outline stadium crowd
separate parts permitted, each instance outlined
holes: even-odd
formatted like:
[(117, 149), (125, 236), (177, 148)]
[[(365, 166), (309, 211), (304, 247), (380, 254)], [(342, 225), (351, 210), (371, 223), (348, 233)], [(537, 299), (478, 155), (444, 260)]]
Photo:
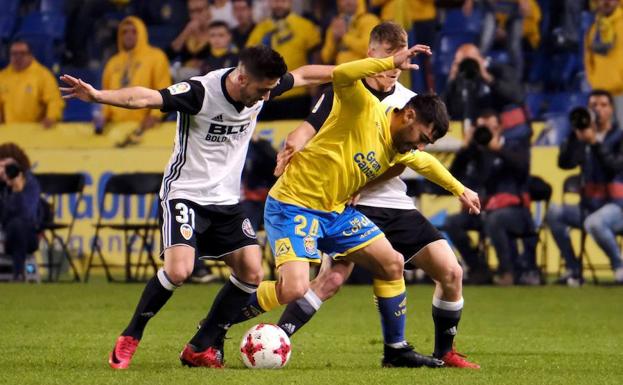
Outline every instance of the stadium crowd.
[[(536, 261), (538, 235), (529, 207), (536, 190), (529, 171), (531, 143), (560, 146), (559, 168), (581, 167), (579, 186), (582, 198), (578, 206), (551, 206), (545, 218), (567, 267), (559, 282), (574, 286), (582, 283), (581, 268), (568, 236), (568, 227), (583, 228), (608, 256), (616, 283), (623, 283), (623, 264), (617, 236), (623, 233), (623, 132), (619, 126), (623, 119), (623, 0), (534, 0), (321, 0), (89, 0), (83, 1), (9, 0), (0, 23), (0, 123), (36, 122), (51, 130), (60, 121), (93, 121), (94, 134), (102, 134), (109, 124), (130, 121), (140, 124), (122, 145), (139, 144), (144, 131), (174, 116), (152, 109), (129, 110), (110, 106), (92, 107), (63, 101), (55, 78), (62, 73), (76, 74), (103, 89), (116, 89), (136, 85), (159, 90), (179, 81), (217, 69), (237, 66), (239, 51), (248, 46), (267, 45), (282, 55), (290, 71), (307, 64), (340, 64), (367, 57), (369, 32), (382, 20), (392, 20), (409, 32), (409, 41), (430, 45), (434, 55), (417, 59), (420, 70), (403, 73), (400, 82), (417, 93), (436, 93), (444, 97), (451, 119), (463, 122), (464, 138), (449, 170), (483, 199), (483, 214), (474, 217), (462, 212), (448, 217), (441, 226), (458, 251), (470, 283), (508, 285), (516, 284), (537, 285), (544, 281)], [(247, 173), (247, 196), (254, 228), (261, 225), (263, 199), (274, 180), (265, 168), (273, 168), (271, 148), (254, 138)], [(259, 120), (305, 119), (322, 89), (300, 87), (289, 90), (264, 107)], [(18, 163), (6, 154), (0, 154), (3, 202), (11, 202), (11, 195), (21, 193), (5, 166)], [(475, 246), (466, 231), (476, 230), (494, 247), (499, 260), (497, 271), (491, 272), (482, 242)], [(531, 124), (539, 119), (548, 123), (540, 136), (534, 139)], [(25, 246), (20, 245), (16, 266), (23, 266)], [(20, 173), (32, 185), (30, 172), (20, 163)], [(521, 238), (523, 246), (518, 249), (516, 240)], [(10, 127), (0, 126), (0, 134)]]

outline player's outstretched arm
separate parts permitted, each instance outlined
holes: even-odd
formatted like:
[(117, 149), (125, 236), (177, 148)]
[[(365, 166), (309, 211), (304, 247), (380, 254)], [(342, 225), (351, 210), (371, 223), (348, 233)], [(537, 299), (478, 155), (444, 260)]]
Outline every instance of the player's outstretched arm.
[(292, 156), (299, 151), (312, 139), (316, 133), (316, 131), (310, 123), (304, 121), (296, 128), (288, 134), (283, 147), (277, 155), (277, 163), (273, 174), (278, 177), (282, 175)]
[(363, 78), (375, 75), (382, 72), (396, 68), (404, 70), (419, 69), (417, 65), (411, 63), (411, 59), (419, 54), (424, 54), (431, 55), (430, 47), (423, 45), (416, 45), (409, 48), (405, 48), (401, 50), (394, 56), (381, 59), (373, 58), (368, 58), (349, 62), (336, 66), (333, 72), (333, 83), (335, 88), (346, 87), (351, 85)]
[(481, 207), (480, 200), (477, 193), (470, 189), (466, 187), (463, 193), (458, 197), (461, 202), (464, 206), (468, 208), (470, 214), (479, 215)]
[(331, 76), (335, 66), (329, 65), (305, 65), (290, 72), (293, 75), (294, 81), (293, 87), (308, 86), (312, 86), (331, 82)]
[(124, 88), (117, 90), (98, 90), (88, 83), (69, 75), (62, 75), (60, 78), (68, 87), (60, 87), (64, 99), (76, 98), (86, 102), (93, 102), (111, 105), (130, 109), (153, 108), (162, 108), (163, 102), (162, 96), (158, 91), (143, 87), (134, 87)]
[(459, 198), (462, 204), (469, 209), (470, 214), (480, 214), (480, 202), (478, 194), (466, 187), (459, 181), (443, 166), (439, 160), (427, 152), (419, 151), (413, 151), (401, 156), (397, 161), (407, 166), (432, 182), (440, 186)]

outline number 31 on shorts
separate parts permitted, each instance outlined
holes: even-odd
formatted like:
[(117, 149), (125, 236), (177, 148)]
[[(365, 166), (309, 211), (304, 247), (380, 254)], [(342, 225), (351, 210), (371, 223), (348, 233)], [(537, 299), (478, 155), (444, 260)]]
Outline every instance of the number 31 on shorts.
[(177, 222), (182, 224), (186, 224), (190, 223), (191, 226), (194, 230), (195, 226), (195, 214), (194, 209), (188, 207), (185, 203), (180, 202), (175, 205), (175, 209), (179, 211), (179, 215), (176, 215), (175, 218)]

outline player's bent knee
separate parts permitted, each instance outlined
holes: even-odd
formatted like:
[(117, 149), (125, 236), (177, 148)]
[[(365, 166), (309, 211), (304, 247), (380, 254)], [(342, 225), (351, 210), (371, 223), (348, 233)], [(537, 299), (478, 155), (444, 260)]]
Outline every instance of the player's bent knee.
[(386, 280), (397, 280), (403, 278), (404, 266), (404, 259), (400, 253), (395, 252), (394, 256), (386, 261), (382, 266), (382, 272), (383, 276), (377, 277)]
[(264, 273), (263, 269), (260, 266), (259, 268), (245, 271), (241, 273), (236, 274), (237, 278), (247, 283), (254, 285), (259, 285), (263, 279)]
[(449, 282), (456, 285), (460, 284), (462, 281), (463, 275), (463, 271), (460, 265), (456, 264), (455, 264), (448, 269), (447, 277), (448, 281)]
[(441, 275), (441, 281), (440, 283), (445, 292), (448, 294), (454, 293), (461, 290), (462, 285), (463, 273), (461, 266), (457, 264), (452, 265), (447, 267)]
[(172, 283), (179, 286), (183, 284), (191, 275), (193, 270), (191, 266), (190, 270), (186, 267), (177, 267), (166, 269), (165, 268), (165, 272)]

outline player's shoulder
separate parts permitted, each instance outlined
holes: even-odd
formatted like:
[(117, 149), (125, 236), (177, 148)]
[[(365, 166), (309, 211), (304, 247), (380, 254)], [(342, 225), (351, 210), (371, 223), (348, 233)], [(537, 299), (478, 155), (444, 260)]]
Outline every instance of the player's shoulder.
[(224, 68), (211, 71), (203, 75), (195, 76), (189, 79), (194, 80), (201, 82), (203, 84), (207, 84), (211, 83), (220, 84), (223, 76), (234, 68), (228, 67), (230, 68)]
[(401, 96), (412, 98), (412, 97), (417, 95), (415, 92), (401, 84), (400, 82), (397, 82), (395, 86), (394, 94)]
[(402, 108), (412, 97), (416, 95), (414, 92), (399, 83), (396, 83), (394, 90), (391, 94), (385, 97), (382, 101), (383, 103), (391, 106), (397, 108)]
[(223, 86), (224, 77), (228, 75), (226, 74), (234, 68), (224, 68), (212, 71), (211, 71), (203, 75), (191, 77), (189, 80), (193, 82), (198, 83), (204, 88), (204, 92), (209, 95), (219, 95), (222, 93), (220, 91)]

